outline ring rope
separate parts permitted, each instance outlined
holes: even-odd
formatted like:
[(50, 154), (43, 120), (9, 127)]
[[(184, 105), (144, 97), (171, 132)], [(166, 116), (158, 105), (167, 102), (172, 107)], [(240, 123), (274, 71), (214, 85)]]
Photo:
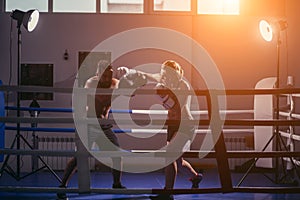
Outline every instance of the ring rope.
[(300, 141), (300, 135), (293, 134), (291, 135), (290, 133), (282, 131), (279, 131), (279, 133), (283, 136), (287, 138), (291, 138), (290, 137), (294, 140)]
[[(7, 110), (11, 110), (30, 111), (51, 112), (73, 112), (73, 109), (71, 108), (46, 108), (26, 107), (18, 107), (20, 108), (13, 106), (6, 106), (5, 109)], [(140, 114), (154, 114), (152, 115), (161, 114), (167, 114), (167, 110), (134, 110), (136, 109), (130, 110), (112, 109), (111, 108), (110, 113), (121, 113)], [(239, 114), (254, 113), (254, 110), (220, 110), (220, 113), (225, 114)], [(207, 115), (209, 111), (205, 110), (203, 111), (191, 111), (192, 115), (193, 114)]]
[(291, 159), (292, 159), (293, 162), (298, 166), (300, 166), (300, 161), (294, 158), (295, 157), (289, 158), (285, 157), (282, 159), (288, 162), (291, 162), (290, 158)]
[[(276, 123), (280, 124), (281, 123), (283, 124), (287, 122), (288, 123), (296, 125), (298, 124), (297, 120), (277, 120), (273, 121), (275, 120), (270, 121), (272, 120), (267, 120), (267, 122), (269, 122), (273, 124)], [(228, 124), (233, 123), (233, 124), (238, 122), (242, 122), (241, 124), (237, 124), (235, 125), (240, 125), (244, 123), (245, 122), (243, 122), (239, 120), (226, 120), (226, 121)], [(260, 123), (260, 121), (259, 120), (255, 120), (254, 119), (255, 123)], [(262, 125), (265, 125), (263, 126), (269, 125), (271, 125), (267, 123)], [(248, 120), (248, 122), (253, 122), (253, 120)], [(238, 189), (243, 190), (243, 188), (236, 188)], [(278, 188), (274, 189), (278, 192)], [(269, 95), (270, 92), (271, 91), (267, 91)], [(261, 122), (262, 122), (266, 120), (261, 120)], [(188, 192), (189, 193), (191, 193), (189, 189)], [(247, 94), (245, 93), (241, 92), (243, 93), (241, 94)], [(233, 189), (236, 189), (234, 186)], [(285, 187), (285, 191), (286, 193), (286, 189)], [(240, 93), (239, 90), (238, 93)], [(225, 94), (230, 94), (228, 93), (227, 93)], [(222, 190), (219, 191), (222, 192)], [(122, 193), (124, 193), (123, 190)], [(49, 92), (48, 90), (47, 92)], [(247, 121), (246, 119), (245, 121)], [(246, 125), (245, 123), (244, 125)], [(248, 123), (247, 125), (249, 125)], [(217, 189), (219, 189), (218, 187)], [(52, 122), (53, 124), (53, 121)], [(173, 190), (172, 191), (173, 193)], [(269, 193), (269, 190), (268, 191)], [(197, 192), (198, 194), (198, 191)]]
[[(224, 193), (223, 188), (211, 188), (189, 189), (167, 189), (169, 190), (164, 189), (150, 188), (122, 189), (100, 188), (90, 188), (88, 193), (103, 194), (129, 194), (133, 195), (148, 194), (163, 194), (167, 192), (171, 194), (199, 194), (220, 193)], [(79, 193), (81, 192), (79, 188), (69, 188), (47, 187), (34, 187), (26, 186), (22, 187), (0, 186), (0, 191), (11, 192), (22, 192), (39, 193), (43, 192), (50, 193), (64, 192), (67, 193)], [(284, 194), (291, 193), (299, 193), (299, 187), (233, 187), (231, 192), (246, 193), (275, 193), (280, 194), (280, 193)]]
[[(73, 133), (77, 130), (74, 128), (55, 128), (37, 127), (20, 127), (19, 130), (22, 131), (28, 131), (47, 132), (73, 132)], [(167, 133), (167, 130), (165, 129), (113, 129), (113, 132), (116, 133)], [(238, 132), (253, 132), (253, 129), (224, 129), (223, 132), (231, 132), (229, 133)], [(197, 129), (196, 128), (195, 133), (207, 133), (211, 131), (207, 129), (206, 129)], [(18, 127), (8, 126), (6, 126), (5, 129), (8, 130), (18, 130)]]
[(289, 117), (297, 118), (295, 119), (300, 119), (300, 114), (298, 114), (292, 113), (291, 116), (290, 115), (290, 113), (281, 111), (278, 113), (282, 116)]
[[(208, 151), (200, 150), (202, 151), (196, 150), (192, 150), (176, 152), (168, 152), (164, 150), (144, 150), (140, 149), (117, 151), (108, 151), (93, 149), (92, 151), (94, 155), (105, 157), (128, 157), (137, 156), (138, 153), (142, 157), (150, 156), (161, 157), (176, 157), (177, 153), (182, 153), (182, 156), (188, 158), (199, 158), (199, 153), (204, 153), (206, 158), (216, 158), (216, 152), (213, 150)], [(300, 157), (300, 151), (295, 152), (283, 151), (260, 151), (238, 150), (227, 150), (226, 153), (228, 158), (257, 158), (255, 157), (264, 158), (287, 157)], [(79, 151), (71, 150), (47, 150), (25, 149), (20, 150), (14, 149), (5, 148), (0, 150), (0, 154), (24, 155), (29, 155), (52, 156), (75, 156)], [(153, 153), (153, 155), (146, 154), (144, 153)], [(131, 153), (137, 153), (134, 155)]]
[[(0, 88), (1, 91), (30, 92), (46, 92), (69, 93), (73, 93), (74, 89), (78, 91), (82, 92), (82, 94), (95, 94), (95, 89), (79, 88), (57, 88), (53, 87), (35, 86), (21, 86), (1, 85)], [(226, 95), (252, 95), (259, 94), (257, 95), (270, 94), (293, 94), (293, 96), (300, 97), (300, 88), (287, 88), (281, 89), (233, 89), (225, 90)], [(205, 96), (211, 93), (218, 95), (224, 95), (224, 90), (213, 89), (209, 90), (207, 89), (205, 90), (183, 91), (184, 90), (177, 91), (183, 95), (200, 95)], [(114, 95), (127, 95), (132, 93), (132, 89), (113, 89), (115, 90), (102, 88), (96, 90), (96, 94), (112, 94), (112, 91), (114, 91)], [(146, 89), (136, 89), (134, 94), (165, 94), (169, 91), (162, 89)]]
[(71, 108), (45, 108), (29, 107), (18, 107), (20, 108), (13, 106), (6, 106), (5, 109), (9, 110), (13, 110), (28, 111), (32, 111), (49, 112), (73, 112), (73, 109)]
[[(224, 119), (224, 125), (250, 126), (277, 126), (275, 125), (282, 126), (300, 126), (300, 120), (296, 119), (288, 120), (278, 119), (280, 120), (273, 119), (267, 120), (239, 119)], [(56, 117), (40, 117), (36, 118), (30, 117), (0, 117), (0, 122), (17, 123), (74, 123), (74, 118), (60, 117), (62, 118)], [(112, 119), (102, 119), (99, 121), (95, 118), (83, 118), (77, 121), (84, 124), (97, 124), (104, 125), (108, 123), (115, 124), (115, 121)], [(200, 125), (209, 125), (210, 119), (204, 119), (202, 120), (181, 120), (179, 121), (186, 123), (188, 126), (189, 124), (194, 125), (198, 123)], [(157, 119), (151, 120), (152, 125), (161, 125), (161, 120)], [(164, 124), (167, 125), (176, 123), (180, 120), (166, 120)], [(124, 119), (125, 120), (119, 120), (117, 124), (127, 124), (128, 120)], [(135, 119), (135, 121), (140, 122), (147, 122), (147, 120), (139, 119)]]
[[(164, 114), (164, 115), (168, 113), (168, 111), (166, 110), (121, 110), (113, 109), (112, 108), (111, 113), (122, 113), (139, 114), (150, 114), (155, 115)], [(254, 113), (254, 110), (220, 110), (220, 113), (225, 114), (239, 114)], [(208, 115), (208, 111), (206, 110), (202, 110), (204, 111), (191, 111), (191, 114), (196, 115), (196, 114), (201, 115)]]
[[(46, 132), (75, 132), (75, 129), (73, 128), (52, 128), (36, 127), (20, 127), (19, 130), (22, 131), (29, 131)], [(6, 126), (5, 129), (8, 130), (18, 130), (18, 127)]]

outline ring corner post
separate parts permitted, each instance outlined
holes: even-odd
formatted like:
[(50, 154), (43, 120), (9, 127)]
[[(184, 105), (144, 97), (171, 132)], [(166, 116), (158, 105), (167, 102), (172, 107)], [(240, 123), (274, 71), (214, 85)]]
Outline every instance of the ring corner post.
[[(222, 128), (223, 127), (218, 127), (223, 123), (216, 123), (210, 127), (212, 132), (215, 133), (219, 133), (218, 138), (215, 138), (216, 142), (214, 147), (216, 158), (219, 175), (220, 180), (221, 184), (221, 188), (222, 192), (227, 193), (232, 192), (233, 188), (230, 170), (228, 161), (228, 157), (225, 143), (224, 134)], [(210, 95), (207, 94), (206, 96), (208, 107), (209, 114), (209, 118), (210, 122), (213, 120), (216, 122), (221, 122), (219, 101), (218, 100), (218, 95), (219, 97), (218, 91), (211, 90), (209, 91)], [(222, 90), (221, 95), (224, 94)]]
[[(4, 149), (5, 147), (5, 124), (4, 122), (0, 122), (0, 149)], [(5, 105), (4, 92), (2, 91), (0, 91), (0, 117), (4, 117), (5, 115)], [(4, 160), (4, 154), (0, 154), (0, 162), (1, 164)], [(0, 78), (0, 87), (2, 84), (2, 82)], [(0, 172), (1, 174), (1, 169)]]
[(88, 157), (89, 159), (89, 154), (88, 152), (81, 141), (78, 136), (78, 135), (77, 131), (75, 137), (76, 138), (75, 140), (77, 148), (76, 154), (78, 173), (78, 183), (79, 193), (89, 193), (91, 192), (90, 183), (90, 175), (89, 162)]
[(232, 192), (233, 190), (231, 175), (228, 162), (228, 158), (226, 149), (223, 131), (222, 131), (215, 146), (216, 157), (219, 174), (222, 190), (225, 193)]

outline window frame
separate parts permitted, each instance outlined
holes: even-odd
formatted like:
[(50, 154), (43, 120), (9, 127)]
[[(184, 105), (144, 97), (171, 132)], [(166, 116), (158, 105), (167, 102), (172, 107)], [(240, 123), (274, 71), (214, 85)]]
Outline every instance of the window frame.
[[(136, 14), (141, 15), (145, 14), (154, 15), (192, 15), (201, 16), (205, 15), (214, 16), (237, 16), (241, 15), (241, 0), (237, 0), (239, 1), (239, 10), (238, 14), (214, 13), (198, 13), (198, 1), (200, 0), (190, 0), (191, 2), (191, 10), (189, 11), (166, 10), (155, 10), (154, 7), (154, 0), (136, 0), (139, 1), (143, 1), (143, 11), (141, 12), (101, 12), (101, 1), (103, 0), (94, 0), (96, 5), (96, 10), (92, 12), (93, 11), (89, 12), (88, 11), (84, 12), (79, 12), (81, 11), (75, 12), (70, 11), (63, 12), (65, 11), (54, 11), (53, 8), (53, 0), (48, 0), (48, 6), (47, 4), (48, 11), (40, 11), (43, 13), (62, 13), (73, 14), (71, 13), (80, 14), (113, 14), (115, 15), (120, 14), (122, 15), (127, 14), (132, 15)], [(2, 12), (6, 12), (8, 13), (12, 11), (6, 11), (6, 2), (10, 0), (3, 0), (3, 8)], [(106, 0), (109, 1), (115, 1), (117, 2), (119, 0)]]
[[(239, 5), (238, 6), (238, 11), (237, 15), (236, 13), (225, 13), (224, 11), (219, 13), (220, 12), (214, 13), (199, 13), (199, 8), (198, 10), (199, 2), (200, 1), (202, 0), (197, 0), (196, 11), (198, 16), (199, 14), (200, 16), (203, 15), (219, 16), (239, 16), (240, 14), (240, 10), (241, 0), (237, 0)], [(224, 2), (222, 2), (222, 7), (224, 10)]]
[[(142, 7), (142, 12), (103, 12), (102, 9), (102, 2), (103, 0), (97, 0), (99, 3), (99, 13), (102, 14), (137, 14), (141, 15), (142, 14), (146, 14), (145, 9), (145, 2), (147, 2), (147, 0), (131, 0), (134, 1), (141, 1), (143, 6)], [(107, 1), (107, 4), (109, 4), (109, 1), (114, 1), (110, 3), (111, 5), (118, 4), (119, 4), (118, 0), (104, 0)], [(138, 4), (140, 3), (138, 2), (134, 3), (130, 3), (129, 5), (133, 5)]]
[[(97, 6), (98, 6), (97, 1), (100, 1), (98, 0), (93, 0), (93, 2), (95, 5), (95, 10), (91, 11), (54, 11), (54, 1), (56, 0), (51, 0), (52, 5), (52, 9), (51, 12), (54, 13), (71, 13), (82, 14), (86, 14), (84, 13), (89, 14), (94, 14), (95, 12), (95, 15), (98, 11)], [(60, 1), (62, 0), (58, 0), (56, 1)], [(81, 0), (84, 1), (86, 0)]]
[[(195, 15), (197, 10), (196, 8), (197, 4), (197, 0), (190, 0), (191, 4), (191, 10), (187, 11), (173, 10), (154, 10), (154, 0), (148, 0), (148, 4), (148, 8), (149, 14), (158, 15)], [(143, 0), (146, 1), (147, 1), (147, 0)]]
[[(7, 10), (6, 7), (7, 9), (7, 1), (10, 1), (8, 0), (3, 0), (3, 12), (9, 13), (12, 12), (12, 10), (13, 10), (16, 9), (24, 11), (26, 11), (34, 7), (28, 6), (28, 8), (27, 9), (21, 8), (17, 8), (19, 7), (14, 8), (11, 10)], [(44, 13), (48, 13), (50, 9), (49, 5), (50, 1), (53, 1), (51, 0), (45, 0), (48, 2), (45, 10), (37, 8), (36, 9), (40, 10), (38, 11)], [(36, 0), (32, 2), (37, 2)]]

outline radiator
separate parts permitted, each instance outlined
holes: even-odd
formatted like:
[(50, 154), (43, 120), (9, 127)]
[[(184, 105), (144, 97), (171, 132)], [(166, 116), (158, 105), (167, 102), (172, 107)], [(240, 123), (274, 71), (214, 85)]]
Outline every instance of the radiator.
[[(45, 137), (39, 137), (38, 140), (38, 149), (41, 150), (74, 150), (75, 148), (75, 142), (74, 137), (63, 137), (59, 136), (55, 137), (51, 136), (47, 136)], [(245, 137), (235, 136), (231, 137), (225, 137), (225, 141), (226, 149), (229, 150), (249, 150), (249, 147), (247, 147)], [(65, 157), (59, 156), (58, 157), (52, 156), (42, 156), (43, 160), (54, 170), (64, 170), (66, 166), (68, 159), (70, 159), (69, 157)], [(233, 170), (237, 167), (241, 166), (250, 159), (244, 158), (231, 158), (229, 159), (228, 160), (230, 169)], [(90, 170), (96, 170), (98, 162), (95, 158), (91, 157), (89, 159)], [(43, 163), (39, 160), (38, 166), (41, 167), (43, 166)]]
[[(228, 151), (233, 150), (249, 150), (249, 146), (248, 148), (246, 144), (246, 138), (244, 137), (238, 136), (234, 136), (232, 137), (225, 137), (225, 142), (226, 148)], [(250, 158), (230, 158), (228, 159), (229, 167), (232, 170), (236, 169), (236, 168), (241, 166), (246, 163), (249, 159)]]
[[(74, 150), (75, 148), (75, 141), (74, 137), (68, 137), (56, 136), (58, 137), (51, 136), (47, 136), (45, 137), (39, 137), (38, 140), (38, 149), (41, 150)], [(66, 169), (65, 168), (67, 163), (70, 158), (71, 157), (57, 156), (43, 156), (42, 158), (52, 169), (57, 171)], [(91, 157), (89, 159), (89, 165), (91, 170), (95, 170), (95, 158)], [(38, 162), (38, 167), (43, 167), (44, 165), (40, 159)]]

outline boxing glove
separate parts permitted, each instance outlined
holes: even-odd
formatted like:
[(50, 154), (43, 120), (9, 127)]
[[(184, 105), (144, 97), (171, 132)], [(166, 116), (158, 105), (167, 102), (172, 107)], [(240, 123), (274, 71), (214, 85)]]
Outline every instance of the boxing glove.
[(118, 67), (117, 70), (116, 74), (118, 79), (119, 79), (125, 75), (128, 74), (129, 70), (129, 68), (125, 66), (121, 66), (123, 67)]
[(147, 83), (147, 79), (146, 76), (136, 70), (132, 69), (128, 69), (126, 74), (121, 77), (119, 83), (119, 88), (137, 88), (143, 86)]
[[(164, 94), (166, 93), (162, 94), (159, 94), (160, 100), (163, 106), (167, 109), (171, 109), (175, 104), (175, 102), (173, 98), (168, 94)], [(169, 89), (163, 85), (163, 84), (160, 83), (156, 85), (155, 89)]]

